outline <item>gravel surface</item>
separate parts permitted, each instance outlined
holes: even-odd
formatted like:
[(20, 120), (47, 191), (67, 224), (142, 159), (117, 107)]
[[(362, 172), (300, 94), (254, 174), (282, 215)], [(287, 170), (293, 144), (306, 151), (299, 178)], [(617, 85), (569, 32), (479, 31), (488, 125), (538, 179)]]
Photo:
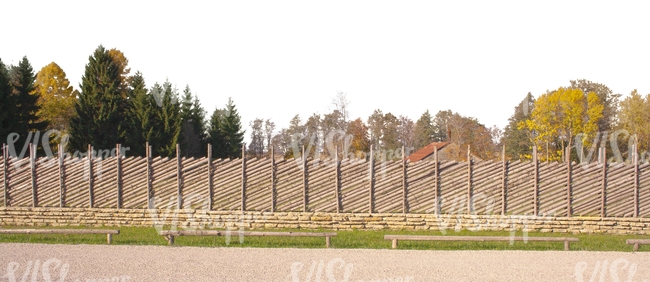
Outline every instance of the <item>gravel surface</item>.
[(0, 281), (63, 281), (108, 281), (645, 281), (650, 281), (650, 252), (627, 253), (617, 252), (549, 251), (458, 251), (335, 249), (208, 248), (194, 247), (86, 245), (4, 244), (0, 244)]

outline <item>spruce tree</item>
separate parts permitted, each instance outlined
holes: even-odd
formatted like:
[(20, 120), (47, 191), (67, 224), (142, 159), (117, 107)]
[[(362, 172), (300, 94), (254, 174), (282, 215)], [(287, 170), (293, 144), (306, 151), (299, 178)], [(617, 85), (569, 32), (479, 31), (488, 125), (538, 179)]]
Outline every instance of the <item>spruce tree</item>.
[(38, 102), (39, 96), (36, 92), (35, 81), (36, 76), (31, 65), (25, 56), (17, 66), (12, 66), (10, 72), (10, 84), (12, 88), (12, 99), (15, 106), (13, 114), (12, 132), (18, 133), (20, 138), (17, 143), (21, 146), (27, 142), (33, 142), (33, 140), (27, 140), (28, 132), (33, 131), (44, 131), (47, 126), (47, 123), (40, 121), (37, 115), (39, 109)]
[(186, 157), (199, 157), (205, 155), (205, 145), (206, 143), (204, 119), (205, 121), (205, 115), (204, 111), (196, 97), (192, 95), (190, 88), (186, 86), (181, 104), (181, 115), (182, 121), (181, 136), (179, 141), (182, 155)]
[(430, 113), (428, 108), (421, 116), (417, 121), (415, 125), (415, 145), (414, 143), (415, 150), (419, 150), (432, 142), (434, 137), (436, 133), (435, 127), (433, 123), (433, 118)]
[(157, 83), (152, 90), (152, 95), (159, 97), (161, 103), (156, 112), (157, 113), (156, 120), (162, 125), (158, 128), (153, 129), (159, 132), (159, 141), (152, 142), (154, 147), (153, 149), (159, 156), (166, 157), (176, 157), (176, 144), (178, 143), (181, 131), (181, 123), (180, 106), (178, 102), (178, 94), (169, 81), (166, 81), (161, 88)]
[(14, 116), (15, 104), (11, 95), (12, 91), (11, 86), (9, 80), (9, 75), (7, 67), (4, 64), (0, 58), (0, 101), (2, 101), (0, 104), (0, 143), (7, 143), (7, 136), (11, 133), (14, 128)]
[(129, 100), (129, 108), (126, 119), (129, 134), (125, 134), (125, 145), (130, 148), (129, 153), (134, 156), (146, 157), (146, 142), (151, 142), (154, 140), (159, 140), (157, 128), (161, 128), (157, 118), (157, 106), (153, 96), (148, 94), (144, 79), (141, 73), (137, 72), (133, 77), (131, 82), (131, 86), (128, 92)]
[(241, 157), (241, 150), (245, 132), (242, 131), (241, 118), (237, 111), (233, 102), (231, 98), (229, 98), (228, 103), (225, 110), (224, 115), (222, 126), (222, 131), (224, 135), (224, 144), (225, 154), (230, 158), (237, 158)]
[(508, 119), (509, 123), (505, 128), (501, 142), (506, 146), (506, 153), (510, 159), (515, 160), (525, 159), (527, 155), (532, 155), (532, 146), (533, 148), (532, 136), (530, 132), (524, 128), (520, 128), (520, 124), (531, 118), (531, 115), (535, 100), (530, 92), (529, 92), (523, 100), (515, 108), (513, 115)]
[(89, 58), (80, 86), (81, 90), (75, 108), (77, 115), (70, 121), (70, 145), (72, 150), (86, 151), (88, 143), (96, 149), (111, 149), (118, 143), (122, 143), (126, 125), (123, 121), (123, 115), (126, 111), (121, 91), (121, 79), (119, 66), (105, 48), (100, 45)]
[(225, 135), (223, 129), (224, 110), (216, 108), (210, 118), (208, 133), (208, 141), (212, 147), (212, 157), (217, 158), (227, 158), (228, 156), (225, 144)]

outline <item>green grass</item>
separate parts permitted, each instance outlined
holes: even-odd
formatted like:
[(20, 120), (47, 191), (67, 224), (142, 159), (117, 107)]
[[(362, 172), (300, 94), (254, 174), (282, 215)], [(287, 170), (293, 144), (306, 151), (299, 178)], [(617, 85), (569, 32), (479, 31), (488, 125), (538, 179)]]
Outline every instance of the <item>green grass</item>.
[[(182, 236), (176, 237), (175, 246), (229, 247), (299, 248), (325, 248), (325, 238), (317, 237), (261, 237), (245, 236), (242, 244), (237, 234), (234, 230), (228, 244), (226, 236)], [(563, 242), (528, 242), (516, 241), (511, 246), (509, 242), (450, 242), (428, 241), (399, 241), (399, 249), (430, 250), (563, 250)], [(437, 231), (383, 230), (355, 230), (351, 231), (336, 231), (338, 235), (332, 238), (332, 248), (391, 249), (391, 241), (382, 239), (387, 234), (416, 235), (444, 235)], [(561, 237), (577, 237), (581, 241), (571, 243), (571, 250), (600, 251), (615, 251), (632, 252), (632, 246), (624, 244), (626, 239), (639, 238), (648, 238), (648, 236), (638, 235), (586, 234), (546, 233), (530, 232), (527, 236), (534, 237), (550, 236)], [(71, 235), (46, 235), (0, 234), (0, 243), (18, 242), (23, 243), (68, 244), (106, 244), (106, 236), (99, 234)], [(113, 245), (167, 245), (167, 241), (152, 227), (104, 227), (108, 229), (119, 229), (121, 234), (113, 236)], [(509, 236), (510, 232), (488, 231), (481, 231), (475, 232), (463, 230), (459, 232), (448, 231), (446, 235), (451, 236)], [(262, 231), (295, 231), (332, 232), (331, 230), (268, 229)], [(18, 228), (33, 228), (29, 227), (2, 226), (3, 229)], [(640, 251), (650, 251), (650, 246), (641, 246)], [(515, 236), (522, 237), (522, 232), (517, 232)], [(64, 227), (68, 228), (87, 228), (85, 227)], [(50, 227), (36, 227), (40, 228), (52, 228)]]

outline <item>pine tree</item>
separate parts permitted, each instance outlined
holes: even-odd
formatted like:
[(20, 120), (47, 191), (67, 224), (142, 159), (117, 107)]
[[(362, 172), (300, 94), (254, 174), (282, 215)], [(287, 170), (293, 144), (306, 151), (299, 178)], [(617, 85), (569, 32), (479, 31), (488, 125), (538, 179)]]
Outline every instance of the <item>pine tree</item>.
[(7, 136), (12, 132), (14, 124), (14, 116), (15, 104), (11, 95), (12, 91), (9, 78), (8, 70), (0, 58), (0, 101), (3, 101), (0, 104), (0, 143), (4, 143), (7, 142)]
[(159, 131), (160, 137), (159, 142), (152, 144), (157, 155), (164, 157), (176, 157), (176, 145), (179, 141), (181, 130), (181, 121), (182, 123), (180, 108), (178, 101), (178, 94), (169, 81), (166, 81), (161, 88), (157, 83), (152, 90), (152, 95), (157, 96), (162, 98), (160, 103), (161, 107), (157, 111), (157, 118), (162, 127), (153, 129)]
[(228, 103), (225, 110), (224, 115), (222, 126), (222, 130), (224, 138), (225, 152), (228, 158), (236, 158), (241, 157), (242, 142), (243, 142), (245, 131), (242, 131), (241, 118), (231, 98), (229, 98)]
[(118, 143), (122, 143), (126, 125), (123, 121), (123, 115), (126, 111), (121, 93), (121, 77), (119, 66), (105, 48), (100, 45), (89, 58), (89, 62), (86, 66), (84, 75), (82, 76), (81, 91), (75, 107), (77, 116), (72, 118), (70, 124), (71, 131), (70, 136), (70, 144), (72, 150), (86, 151), (89, 143), (97, 149), (111, 149)]
[(162, 127), (157, 118), (157, 105), (152, 95), (148, 94), (144, 79), (141, 73), (137, 72), (133, 77), (131, 82), (131, 86), (128, 92), (129, 100), (129, 108), (126, 120), (129, 131), (125, 136), (125, 145), (130, 148), (129, 155), (146, 157), (146, 142), (154, 142), (158, 143), (159, 138), (158, 129)]
[(523, 127), (523, 122), (530, 118), (534, 106), (535, 100), (530, 92), (529, 92), (523, 100), (515, 108), (513, 115), (508, 119), (509, 123), (505, 128), (502, 140), (503, 145), (506, 147), (506, 154), (510, 159), (515, 160), (526, 159), (532, 156), (533, 139), (532, 132)]
[(205, 118), (205, 113), (199, 102), (198, 98), (192, 95), (190, 88), (186, 86), (181, 104), (181, 114), (182, 124), (180, 141), (181, 153), (186, 157), (197, 157), (204, 156), (206, 140), (205, 133), (205, 126), (204, 122)]
[(208, 141), (212, 147), (212, 157), (219, 158), (228, 158), (225, 143), (225, 135), (223, 131), (224, 110), (216, 108), (211, 116), (208, 131)]
[(38, 102), (39, 96), (36, 92), (35, 81), (36, 76), (31, 65), (25, 56), (17, 66), (12, 66), (10, 72), (10, 82), (12, 89), (13, 100), (15, 107), (13, 119), (12, 132), (18, 133), (20, 138), (16, 144), (22, 145), (26, 142), (32, 142), (27, 140), (28, 131), (44, 131), (48, 123), (39, 120), (37, 113), (39, 109)]
[(414, 144), (415, 150), (418, 150), (433, 142), (436, 131), (433, 122), (433, 118), (427, 109), (415, 123)]

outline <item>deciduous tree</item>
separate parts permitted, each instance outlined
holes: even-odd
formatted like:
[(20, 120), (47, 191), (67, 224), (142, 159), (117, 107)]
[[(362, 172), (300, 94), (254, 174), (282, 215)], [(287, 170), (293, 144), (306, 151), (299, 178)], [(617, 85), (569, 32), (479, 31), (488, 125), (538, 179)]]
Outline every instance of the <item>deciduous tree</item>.
[(557, 159), (561, 156), (565, 147), (572, 147), (574, 137), (581, 133), (581, 138), (580, 142), (585, 145), (592, 141), (598, 129), (598, 122), (603, 116), (603, 105), (598, 97), (593, 91), (586, 94), (580, 89), (573, 89), (559, 88), (558, 90), (541, 95), (536, 101), (531, 115), (531, 119), (527, 120), (525, 126), (530, 130), (535, 131), (535, 138), (538, 146), (543, 147), (551, 143), (555, 137), (560, 139), (560, 151), (556, 147), (554, 152), (547, 151), (548, 158)]
[(68, 134), (70, 121), (75, 114), (74, 107), (78, 92), (75, 91), (66, 77), (66, 74), (56, 63), (52, 62), (41, 69), (36, 76), (35, 84), (37, 93), (39, 94), (38, 104), (40, 108), (37, 114), (40, 119), (48, 124), (48, 129), (55, 129)]
[(644, 97), (639, 94), (635, 88), (630, 95), (620, 102), (620, 111), (618, 115), (619, 124), (619, 128), (628, 131), (630, 135), (635, 136), (638, 143), (640, 152), (646, 151), (650, 150), (650, 93)]

